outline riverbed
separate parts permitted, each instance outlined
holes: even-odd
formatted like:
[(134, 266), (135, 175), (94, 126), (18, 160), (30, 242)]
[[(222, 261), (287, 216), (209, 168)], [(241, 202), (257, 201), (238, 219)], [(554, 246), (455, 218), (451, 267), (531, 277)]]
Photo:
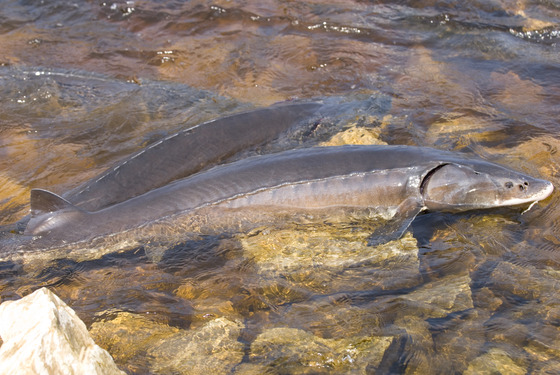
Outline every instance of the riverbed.
[(303, 130), (248, 151), (240, 157), (294, 148), (348, 144), (396, 144), (425, 146), (475, 155), (554, 183), (554, 195), (525, 211), (526, 207), (451, 214), (432, 212), (418, 216), (403, 238), (376, 247), (368, 246), (368, 228), (333, 224), (267, 226), (251, 232), (182, 238), (177, 232), (169, 243), (147, 244), (80, 262), (61, 258), (32, 273), (12, 263), (0, 264), (0, 301), (18, 299), (45, 285), (62, 298), (85, 322), (94, 340), (111, 354), (120, 368), (128, 373), (302, 374), (353, 373), (436, 374), (465, 373), (551, 374), (560, 372), (560, 208), (560, 144), (558, 118), (560, 111), (560, 4), (540, 1), (418, 1), (260, 1), (235, 0), (80, 2), (7, 0), (0, 7), (0, 224), (11, 224), (28, 214), (30, 188), (43, 188), (61, 194), (94, 177), (132, 153), (168, 135), (209, 120), (289, 100), (316, 100), (326, 104), (322, 116), (301, 124)]

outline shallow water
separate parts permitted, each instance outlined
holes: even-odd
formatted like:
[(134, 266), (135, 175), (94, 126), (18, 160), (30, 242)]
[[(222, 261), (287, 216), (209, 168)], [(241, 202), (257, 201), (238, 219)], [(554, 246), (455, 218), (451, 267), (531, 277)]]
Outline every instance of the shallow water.
[[(0, 224), (13, 223), (26, 214), (30, 188), (41, 187), (61, 194), (105, 170), (122, 158), (164, 136), (206, 120), (292, 98), (320, 98), (328, 104), (322, 118), (255, 152), (269, 152), (306, 145), (354, 143), (410, 144), (471, 153), (559, 184), (558, 119), (560, 98), (559, 6), (552, 2), (422, 1), (412, 4), (386, 1), (188, 1), (65, 2), (57, 1), (3, 1), (0, 5)], [(335, 224), (265, 227), (253, 232), (188, 238), (144, 246), (82, 262), (59, 260), (32, 274), (14, 264), (0, 264), (0, 300), (16, 299), (42, 286), (49, 286), (83, 318), (96, 341), (113, 355), (119, 366), (128, 373), (171, 372), (260, 373), (527, 373), (544, 374), (560, 372), (559, 307), (560, 264), (559, 191), (530, 210), (508, 209), (455, 215), (430, 213), (418, 217), (404, 239), (374, 248), (367, 246), (368, 228)]]

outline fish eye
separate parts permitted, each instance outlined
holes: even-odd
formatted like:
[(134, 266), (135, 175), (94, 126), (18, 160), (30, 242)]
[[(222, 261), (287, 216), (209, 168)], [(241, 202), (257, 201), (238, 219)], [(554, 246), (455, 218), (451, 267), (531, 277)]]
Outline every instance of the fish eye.
[(510, 189), (511, 188), (513, 187), (513, 183), (510, 181), (509, 181), (504, 184), (506, 188)]

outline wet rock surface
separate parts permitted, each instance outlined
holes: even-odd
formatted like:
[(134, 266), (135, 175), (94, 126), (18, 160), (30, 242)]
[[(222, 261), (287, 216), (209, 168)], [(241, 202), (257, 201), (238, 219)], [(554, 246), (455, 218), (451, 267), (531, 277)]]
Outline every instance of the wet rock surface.
[[(323, 293), (332, 293), (344, 290), (350, 285), (355, 290), (407, 288), (417, 284), (420, 278), (419, 270), (418, 251), (415, 240), (410, 234), (401, 239), (373, 248), (367, 245), (367, 237), (361, 237), (351, 234), (333, 235), (327, 231), (311, 231), (295, 230), (262, 232), (254, 236), (244, 238), (242, 242), (246, 256), (254, 262), (260, 273), (269, 277), (285, 278), (298, 285)], [(337, 276), (333, 281), (333, 274)]]
[(115, 364), (109, 353), (95, 344), (88, 332), (85, 325), (71, 308), (45, 287), (19, 300), (3, 302), (0, 306), (0, 335), (3, 341), (0, 347), (0, 373), (5, 374), (110, 374), (124, 374)]
[(238, 374), (254, 373), (258, 370), (264, 373), (274, 369), (281, 369), (286, 372), (302, 374), (338, 372), (362, 374), (375, 369), (379, 364), (386, 350), (392, 341), (392, 337), (359, 337), (344, 339), (324, 339), (298, 329), (288, 328), (273, 328), (262, 333), (252, 342), (249, 362), (254, 362), (258, 365), (244, 365), (239, 368)]
[[(243, 327), (241, 323), (222, 318), (211, 320), (199, 327), (189, 330), (175, 328), (158, 322), (147, 316), (143, 316), (127, 313), (120, 313), (112, 320), (95, 322), (89, 331), (101, 344), (114, 354), (116, 361), (120, 363), (126, 368), (128, 363), (139, 363), (149, 367), (154, 373), (174, 373), (189, 374), (209, 372), (220, 374), (229, 373), (243, 359), (243, 344), (238, 340)], [(135, 367), (128, 367), (133, 372)]]
[(499, 349), (491, 349), (491, 350), (472, 361), (464, 374), (491, 374), (500, 373), (517, 374), (521, 375), (526, 373), (526, 369), (524, 366), (520, 366), (505, 352)]
[(163, 373), (203, 373), (207, 372), (219, 374), (231, 373), (235, 366), (240, 363), (244, 355), (244, 347), (239, 338), (243, 325), (239, 322), (234, 322), (224, 318), (216, 318), (188, 334), (176, 335), (168, 338), (159, 345), (153, 346), (148, 350), (148, 355), (158, 358), (152, 366), (154, 372)]

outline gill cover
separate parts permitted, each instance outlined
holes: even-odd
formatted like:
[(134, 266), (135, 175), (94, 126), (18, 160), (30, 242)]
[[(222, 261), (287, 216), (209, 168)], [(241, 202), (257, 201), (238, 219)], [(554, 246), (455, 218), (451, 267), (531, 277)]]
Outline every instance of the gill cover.
[(31, 213), (31, 218), (24, 232), (25, 235), (42, 235), (62, 226), (71, 220), (75, 220), (79, 216), (85, 215), (88, 213), (78, 208), (63, 198), (49, 191), (40, 189), (32, 189), (30, 197)]

